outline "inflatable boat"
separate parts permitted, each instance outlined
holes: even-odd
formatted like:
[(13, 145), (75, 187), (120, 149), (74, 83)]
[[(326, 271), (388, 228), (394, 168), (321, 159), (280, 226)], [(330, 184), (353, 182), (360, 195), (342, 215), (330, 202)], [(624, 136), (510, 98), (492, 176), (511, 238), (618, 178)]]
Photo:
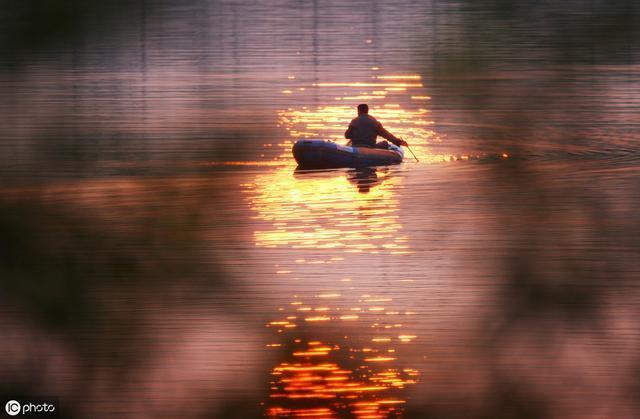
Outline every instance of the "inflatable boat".
[(343, 146), (330, 141), (315, 139), (303, 139), (296, 142), (293, 147), (293, 155), (300, 168), (309, 169), (317, 169), (350, 167), (355, 168), (359, 167), (382, 166), (402, 163), (403, 158), (403, 152), (400, 147), (390, 144), (388, 149), (380, 149), (376, 148)]

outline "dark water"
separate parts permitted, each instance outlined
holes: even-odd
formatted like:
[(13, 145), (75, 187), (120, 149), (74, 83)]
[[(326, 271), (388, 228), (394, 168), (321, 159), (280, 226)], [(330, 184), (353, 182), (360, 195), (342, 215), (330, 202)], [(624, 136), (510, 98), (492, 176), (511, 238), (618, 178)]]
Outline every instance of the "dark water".
[[(148, 1), (106, 4), (91, 1), (2, 6), (0, 177), (0, 393), (8, 400), (55, 396), (66, 417), (122, 417), (587, 418), (632, 418), (638, 415), (640, 357), (638, 265), (640, 192), (638, 9), (632, 2), (569, 2), (562, 5), (507, 5), (502, 2)], [(343, 132), (361, 101), (392, 132), (408, 140), (420, 163), (408, 156), (402, 165), (388, 168), (297, 172), (289, 151), (296, 138), (342, 139)]]

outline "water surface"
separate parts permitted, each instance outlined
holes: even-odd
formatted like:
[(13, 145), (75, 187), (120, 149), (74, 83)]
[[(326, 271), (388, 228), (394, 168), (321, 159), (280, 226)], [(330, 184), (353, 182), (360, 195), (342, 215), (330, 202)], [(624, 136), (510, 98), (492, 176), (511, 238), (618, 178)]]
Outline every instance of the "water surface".
[[(0, 234), (3, 238), (0, 323), (3, 333), (0, 392), (8, 397), (54, 396), (71, 417), (351, 417), (363, 418), (422, 417), (633, 417), (637, 414), (638, 328), (638, 213), (640, 209), (637, 50), (624, 24), (611, 39), (582, 29), (607, 28), (629, 5), (576, 5), (582, 17), (552, 6), (503, 8), (493, 2), (350, 2), (142, 1), (119, 10), (90, 3), (61, 9), (75, 24), (40, 30), (50, 38), (32, 37), (30, 8), (6, 10), (7, 33), (24, 34), (22, 49), (8, 49), (2, 59)], [(298, 138), (322, 138), (340, 142), (357, 104), (365, 102), (388, 130), (408, 140), (420, 163), (407, 152), (404, 164), (390, 167), (315, 171), (297, 171), (289, 149)], [(567, 25), (574, 35), (560, 42), (556, 32)]]

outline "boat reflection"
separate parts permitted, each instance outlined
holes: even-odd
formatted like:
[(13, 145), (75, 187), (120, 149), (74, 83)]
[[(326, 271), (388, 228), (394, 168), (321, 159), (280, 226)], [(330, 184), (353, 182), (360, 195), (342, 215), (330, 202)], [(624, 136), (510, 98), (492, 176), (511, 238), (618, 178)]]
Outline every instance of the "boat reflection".
[(360, 168), (349, 170), (347, 173), (347, 177), (350, 183), (356, 187), (360, 193), (366, 194), (370, 191), (372, 187), (379, 185), (383, 180), (385, 178), (379, 178), (377, 174), (377, 170), (374, 168), (366, 168)]
[[(382, 176), (378, 176), (378, 169), (371, 167), (363, 167), (359, 168), (349, 169), (345, 171), (346, 179), (361, 193), (366, 194), (374, 187), (381, 184), (385, 180), (388, 175), (388, 170), (384, 169), (381, 169)], [(297, 168), (294, 172), (294, 177), (301, 180), (310, 174), (316, 172)]]

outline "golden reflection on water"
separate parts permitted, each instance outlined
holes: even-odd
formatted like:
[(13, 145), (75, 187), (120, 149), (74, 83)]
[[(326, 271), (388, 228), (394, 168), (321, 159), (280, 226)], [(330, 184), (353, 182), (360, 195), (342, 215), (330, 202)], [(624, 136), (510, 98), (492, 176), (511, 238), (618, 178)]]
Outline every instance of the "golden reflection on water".
[(399, 367), (397, 358), (398, 346), (408, 344), (417, 337), (403, 332), (403, 320), (412, 313), (379, 306), (392, 304), (392, 299), (377, 297), (368, 294), (362, 295), (356, 300), (338, 293), (328, 293), (291, 300), (289, 308), (280, 310), (280, 319), (269, 322), (266, 326), (275, 330), (281, 341), (266, 346), (285, 353), (284, 359), (271, 370), (270, 394), (265, 413), (270, 417), (309, 417), (332, 418), (347, 417), (364, 418), (381, 418), (400, 417), (406, 400), (401, 391), (407, 386), (415, 383), (419, 374), (416, 369)]
[[(371, 105), (371, 114), (378, 118), (395, 135), (405, 138), (411, 143), (412, 149), (422, 161), (448, 161), (451, 157), (429, 153), (428, 143), (440, 141), (430, 126), (434, 123), (427, 118), (427, 100), (419, 75), (378, 75), (366, 82), (338, 82), (316, 83), (310, 88), (319, 89), (332, 89), (329, 93), (343, 94), (328, 104), (312, 107), (289, 108), (278, 112), (279, 125), (287, 131), (290, 137), (278, 144), (282, 151), (275, 159), (284, 165), (255, 177), (254, 182), (245, 186), (251, 197), (251, 205), (257, 214), (257, 219), (267, 221), (267, 228), (254, 232), (256, 244), (261, 247), (289, 246), (295, 248), (348, 248), (349, 252), (376, 251), (389, 249), (398, 254), (407, 253), (407, 237), (403, 234), (398, 212), (398, 203), (395, 191), (401, 186), (401, 179), (391, 174), (394, 169), (366, 169), (317, 173), (292, 174), (295, 164), (291, 155), (291, 145), (299, 138), (320, 138), (345, 143), (344, 131), (355, 114), (355, 105), (368, 98), (379, 100)], [(292, 87), (288, 92), (299, 91), (300, 86)], [(390, 92), (393, 88), (402, 89), (402, 93)], [(287, 77), (295, 84), (295, 75)], [(362, 87), (372, 87), (370, 91), (362, 91)]]
[(402, 227), (399, 221), (399, 205), (394, 192), (402, 180), (386, 172), (376, 173), (377, 179), (366, 178), (362, 181), (369, 190), (365, 193), (361, 193), (363, 185), (355, 185), (357, 174), (351, 172), (315, 173), (295, 176), (290, 168), (277, 170), (256, 177), (249, 190), (252, 194), (251, 205), (257, 214), (257, 218), (267, 222), (265, 228), (254, 232), (256, 245), (263, 247), (287, 246), (293, 248), (347, 248), (347, 252), (377, 251), (390, 248), (394, 253), (407, 253), (406, 236), (401, 233)]
[[(289, 280), (306, 280), (320, 263), (324, 268), (315, 290), (292, 296), (288, 307), (279, 307), (279, 316), (265, 325), (274, 331), (276, 340), (267, 346), (278, 353), (279, 360), (271, 371), (270, 395), (265, 407), (265, 414), (270, 417), (367, 418), (401, 417), (406, 398), (403, 388), (415, 383), (419, 374), (417, 370), (403, 366), (402, 355), (418, 337), (404, 329), (412, 312), (397, 306), (388, 295), (357, 294), (351, 278), (341, 275), (352, 268), (355, 274), (368, 270), (368, 260), (379, 256), (393, 257), (411, 252), (408, 235), (403, 232), (398, 192), (402, 187), (403, 177), (394, 175), (399, 168), (296, 172), (290, 146), (299, 138), (320, 138), (345, 143), (343, 134), (359, 103), (367, 101), (373, 114), (395, 135), (407, 139), (420, 159), (427, 162), (448, 161), (450, 157), (430, 154), (428, 145), (439, 140), (433, 130), (426, 105), (429, 100), (419, 75), (376, 75), (365, 81), (343, 82), (324, 82), (306, 86), (297, 85), (296, 75), (290, 75), (291, 86), (282, 93), (289, 95), (308, 95), (310, 90), (321, 90), (327, 99), (322, 105), (292, 107), (278, 112), (278, 123), (289, 134), (279, 145), (280, 151), (274, 160), (282, 165), (255, 176), (251, 183), (243, 185), (258, 223), (253, 235), (258, 248), (290, 249), (303, 257), (276, 265), (275, 275), (286, 287)], [(367, 290), (375, 285), (376, 273), (371, 271), (369, 279), (357, 284)], [(318, 258), (318, 252), (328, 252), (326, 259)]]
[[(355, 116), (355, 108), (358, 103), (367, 102), (370, 106), (370, 114), (377, 118), (392, 133), (407, 140), (420, 160), (426, 162), (436, 162), (449, 161), (452, 156), (433, 154), (429, 149), (429, 145), (440, 142), (440, 139), (431, 126), (435, 123), (429, 119), (428, 102), (431, 98), (426, 94), (420, 75), (377, 75), (366, 81), (344, 82), (322, 82), (311, 85), (312, 89), (320, 90), (330, 98), (328, 102), (317, 107), (302, 106), (297, 108), (293, 107), (279, 111), (279, 125), (288, 131), (291, 138), (280, 144), (283, 148), (282, 159), (290, 158), (290, 148), (294, 140), (302, 138), (320, 138), (345, 144), (344, 134), (349, 122)], [(299, 95), (306, 95), (308, 92), (293, 88), (285, 90), (286, 94)]]

